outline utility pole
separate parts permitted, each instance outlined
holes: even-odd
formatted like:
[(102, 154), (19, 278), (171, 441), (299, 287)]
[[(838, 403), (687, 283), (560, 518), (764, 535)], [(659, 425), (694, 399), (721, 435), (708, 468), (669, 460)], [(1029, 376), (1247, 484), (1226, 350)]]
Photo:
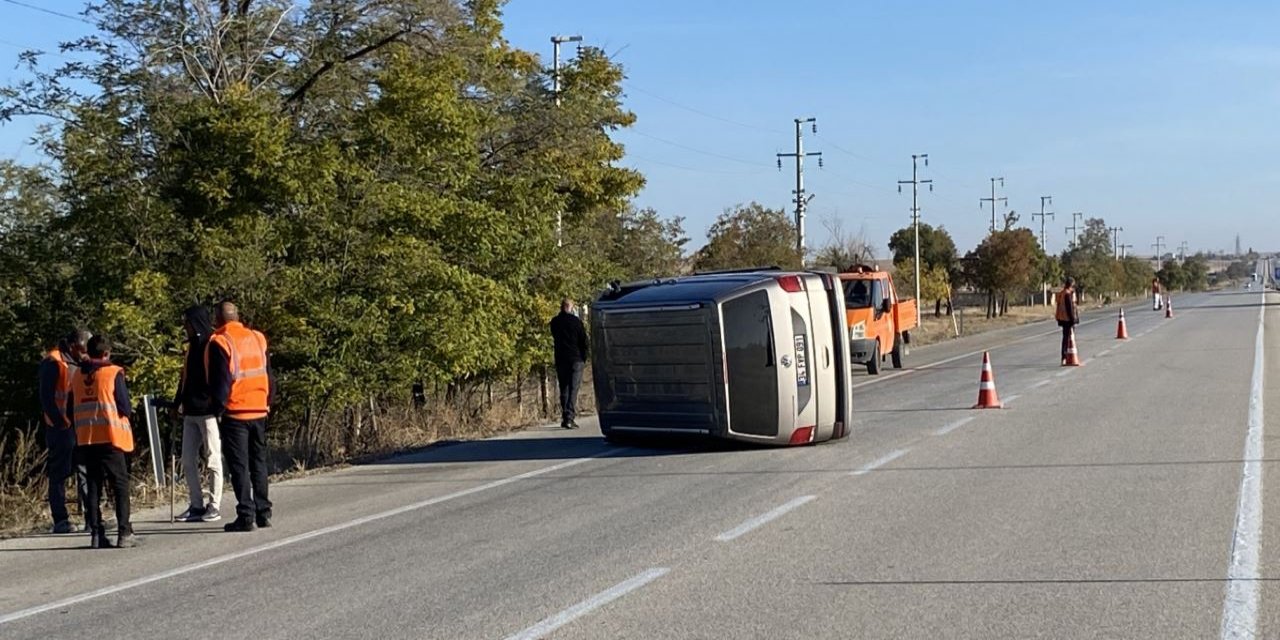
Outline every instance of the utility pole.
[(1128, 250), (1134, 248), (1134, 245), (1130, 244), (1121, 244), (1119, 246), (1122, 260), (1127, 258), (1127, 254)]
[(1160, 269), (1163, 253), (1162, 249), (1166, 246), (1164, 243), (1164, 235), (1157, 236), (1156, 242), (1152, 246), (1155, 250), (1156, 269)]
[(1040, 196), (1041, 206), (1040, 214), (1032, 213), (1032, 218), (1040, 217), (1041, 223), (1040, 241), (1042, 250), (1048, 253), (1046, 236), (1045, 231), (1045, 226), (1046, 218), (1052, 218), (1055, 216), (1054, 212), (1045, 212), (1046, 204), (1052, 204), (1052, 196)]
[[(553, 45), (553, 96), (557, 107), (561, 106), (560, 87), (560, 45), (569, 42), (581, 42), (583, 39), (581, 35), (555, 35), (550, 38)], [(563, 211), (557, 211), (556, 222), (556, 230), (557, 248), (562, 247), (563, 237)]]
[(561, 102), (560, 95), (560, 45), (571, 42), (581, 42), (583, 39), (581, 35), (573, 35), (565, 36), (561, 35), (551, 36), (551, 41), (553, 45), (553, 93), (556, 105), (560, 106)]
[(1065, 231), (1071, 234), (1072, 238), (1071, 244), (1071, 248), (1074, 248), (1078, 241), (1078, 221), (1083, 219), (1083, 212), (1072, 212), (1072, 225), (1065, 228)]
[(1181, 263), (1186, 261), (1187, 251), (1189, 247), (1188, 242), (1184, 241), (1179, 245), (1181, 258), (1180, 259)]
[(778, 170), (782, 170), (782, 157), (795, 157), (796, 186), (795, 191), (795, 217), (797, 232), (797, 239), (796, 246), (802, 262), (805, 258), (805, 230), (804, 221), (807, 204), (813, 199), (812, 194), (806, 197), (803, 180), (803, 162), (805, 157), (818, 156), (818, 167), (822, 167), (822, 152), (812, 152), (806, 153), (803, 148), (803, 124), (811, 123), (812, 132), (816, 134), (816, 118), (811, 117), (804, 119), (798, 118), (794, 119), (795, 127), (796, 152), (792, 153), (777, 153)]
[(1007, 197), (996, 198), (996, 185), (997, 180), (1002, 188), (1004, 185), (1004, 177), (994, 177), (990, 179), (991, 181), (991, 198), (980, 198), (980, 208), (983, 207), (981, 203), (990, 201), (991, 205), (991, 233), (996, 232), (996, 202), (1003, 202), (1007, 206)]
[(933, 188), (931, 179), (925, 180), (918, 179), (917, 164), (919, 160), (923, 160), (925, 166), (928, 167), (928, 154), (912, 154), (913, 173), (910, 181), (898, 181), (898, 190), (901, 194), (903, 184), (912, 184), (912, 222), (914, 230), (914, 272), (917, 326), (921, 323), (921, 296), (920, 273), (921, 264), (919, 231), (920, 211), (918, 204), (918, 186), (922, 184), (928, 184), (931, 192)]
[(1119, 259), (1119, 251), (1118, 232), (1123, 231), (1123, 227), (1110, 227), (1108, 230), (1112, 232), (1113, 236), (1113, 258)]

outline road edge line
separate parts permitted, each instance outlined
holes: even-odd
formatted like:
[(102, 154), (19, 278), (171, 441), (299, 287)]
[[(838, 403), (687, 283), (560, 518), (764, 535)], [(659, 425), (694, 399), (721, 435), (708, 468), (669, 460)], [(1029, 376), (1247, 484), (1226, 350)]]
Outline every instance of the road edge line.
[(1224, 597), (1221, 636), (1224, 640), (1251, 639), (1256, 637), (1259, 595), (1258, 584), (1261, 539), (1264, 440), (1263, 436), (1264, 426), (1265, 326), (1267, 294), (1263, 291), (1255, 343), (1255, 358), (1251, 381), (1248, 426), (1244, 453), (1240, 495), (1233, 535), (1231, 562), (1227, 575), (1227, 584)]

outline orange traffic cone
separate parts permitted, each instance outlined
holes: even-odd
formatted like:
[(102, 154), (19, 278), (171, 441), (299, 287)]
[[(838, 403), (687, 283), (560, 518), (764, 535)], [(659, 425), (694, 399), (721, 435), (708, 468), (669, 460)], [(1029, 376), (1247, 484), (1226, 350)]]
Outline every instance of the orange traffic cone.
[(999, 409), (1003, 408), (1003, 404), (999, 401), (995, 386), (994, 375), (988, 351), (983, 353), (983, 363), (980, 380), (980, 385), (977, 404), (972, 408), (977, 409)]
[(1067, 353), (1062, 365), (1063, 366), (1072, 366), (1074, 367), (1083, 366), (1079, 358), (1073, 328), (1070, 332), (1069, 336)]
[(1121, 308), (1119, 312), (1119, 318), (1116, 338), (1120, 340), (1125, 340), (1129, 339), (1123, 308)]
[(1166, 313), (1165, 318), (1169, 319), (1173, 318), (1172, 300), (1171, 296), (1167, 299), (1165, 307)]

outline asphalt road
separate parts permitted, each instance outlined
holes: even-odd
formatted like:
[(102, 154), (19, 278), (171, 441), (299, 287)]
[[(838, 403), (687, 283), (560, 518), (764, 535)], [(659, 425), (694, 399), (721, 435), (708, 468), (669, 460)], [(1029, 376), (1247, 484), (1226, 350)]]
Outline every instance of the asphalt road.
[[(1031, 325), (915, 350), (907, 370), (857, 379), (855, 435), (847, 442), (791, 449), (713, 447), (617, 448), (604, 443), (590, 423), (580, 433), (540, 428), (505, 438), (436, 448), (405, 458), (298, 479), (274, 487), (277, 527), (252, 534), (224, 534), (213, 525), (169, 525), (158, 511), (136, 516), (144, 548), (90, 552), (81, 538), (43, 536), (0, 542), (0, 638), (166, 637), (228, 633), (251, 638), (1149, 638), (1280, 637), (1280, 469), (1262, 451), (1280, 447), (1280, 428), (1266, 434), (1263, 408), (1279, 406), (1280, 372), (1280, 295), (1256, 290), (1178, 297), (1173, 320), (1139, 306), (1127, 309), (1130, 341), (1115, 341), (1114, 309), (1093, 314), (1078, 332), (1085, 367), (1058, 368), (1056, 328)], [(974, 411), (982, 349), (990, 349), (1004, 411)]]

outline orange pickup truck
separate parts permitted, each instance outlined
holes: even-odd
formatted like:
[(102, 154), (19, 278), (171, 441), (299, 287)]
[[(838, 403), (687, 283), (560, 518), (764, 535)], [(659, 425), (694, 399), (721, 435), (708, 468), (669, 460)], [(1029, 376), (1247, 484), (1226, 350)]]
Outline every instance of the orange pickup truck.
[(850, 336), (851, 362), (866, 365), (869, 375), (879, 374), (883, 360), (887, 355), (895, 368), (902, 368), (903, 357), (907, 354), (910, 342), (910, 331), (917, 327), (917, 300), (899, 298), (890, 274), (865, 265), (855, 265), (839, 275), (844, 289), (846, 310), (846, 321)]

